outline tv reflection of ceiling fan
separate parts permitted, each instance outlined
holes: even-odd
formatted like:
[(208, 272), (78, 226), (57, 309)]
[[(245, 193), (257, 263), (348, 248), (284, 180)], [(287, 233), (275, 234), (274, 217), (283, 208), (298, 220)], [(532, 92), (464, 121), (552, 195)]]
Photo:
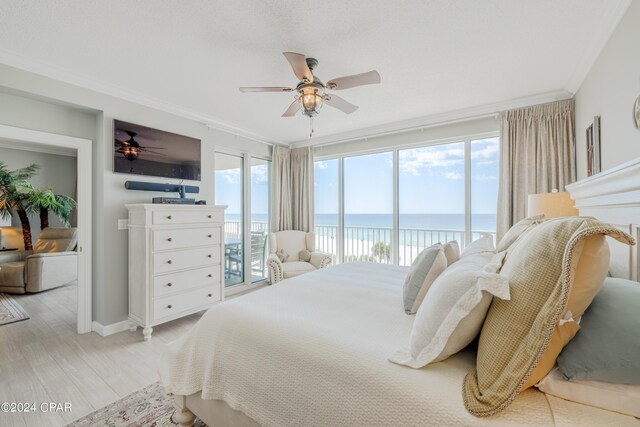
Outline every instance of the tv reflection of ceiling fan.
[(138, 133), (131, 131), (125, 131), (130, 138), (125, 141), (116, 140), (115, 143), (117, 147), (115, 151), (122, 154), (127, 160), (132, 161), (136, 160), (139, 156), (141, 152), (146, 152), (151, 153), (162, 156), (166, 156), (159, 152), (152, 150), (162, 150), (166, 148), (160, 147), (151, 147), (141, 146), (134, 138)]

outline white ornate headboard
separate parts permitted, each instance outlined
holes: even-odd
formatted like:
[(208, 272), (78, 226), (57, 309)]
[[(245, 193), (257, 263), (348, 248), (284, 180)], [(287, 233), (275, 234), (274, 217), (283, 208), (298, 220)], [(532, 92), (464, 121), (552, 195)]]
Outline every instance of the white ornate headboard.
[[(592, 216), (609, 223), (632, 235), (638, 243), (640, 235), (640, 158), (638, 158), (588, 178), (581, 180), (566, 187), (582, 216)], [(630, 247), (612, 239), (608, 239), (611, 251), (611, 260), (610, 271), (613, 276), (636, 280), (640, 279), (639, 270), (640, 263), (638, 245)]]

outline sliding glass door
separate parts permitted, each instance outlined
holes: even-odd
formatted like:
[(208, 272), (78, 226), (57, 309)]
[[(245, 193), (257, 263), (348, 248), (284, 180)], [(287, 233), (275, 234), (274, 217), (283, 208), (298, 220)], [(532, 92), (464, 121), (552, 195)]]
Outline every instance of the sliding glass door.
[(243, 285), (250, 285), (268, 278), (266, 259), (268, 252), (269, 194), (270, 170), (271, 161), (246, 154), (233, 154), (216, 152), (214, 161), (215, 165), (214, 183), (216, 204), (228, 206), (225, 212), (225, 284), (227, 288), (233, 287), (234, 291), (243, 289)]
[(314, 219), (316, 235), (316, 250), (331, 254), (335, 262), (338, 257), (339, 251), (340, 236), (338, 232), (340, 222), (339, 203), (340, 196), (339, 159), (333, 159), (331, 160), (314, 162), (314, 194), (315, 212)]
[(215, 153), (215, 174), (214, 178), (215, 190), (215, 204), (220, 205), (227, 205), (225, 212), (225, 234), (224, 238), (225, 262), (225, 287), (233, 286), (244, 282), (244, 235), (243, 218), (244, 208), (243, 197), (244, 193), (243, 186), (243, 157), (221, 153)]
[(250, 245), (251, 249), (250, 258), (250, 266), (251, 282), (255, 282), (269, 278), (266, 265), (267, 251), (267, 243), (269, 219), (269, 192), (270, 162), (266, 160), (252, 157), (250, 159), (250, 180), (251, 208)]
[(470, 187), (471, 202), (470, 211), (471, 240), (475, 240), (484, 233), (492, 233), (495, 237), (497, 209), (499, 166), (499, 137), (494, 137), (470, 141)]

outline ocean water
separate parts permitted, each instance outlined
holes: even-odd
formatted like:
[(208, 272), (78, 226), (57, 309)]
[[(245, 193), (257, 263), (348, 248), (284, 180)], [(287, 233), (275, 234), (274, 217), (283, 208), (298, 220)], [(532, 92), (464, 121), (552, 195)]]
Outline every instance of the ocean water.
[[(465, 214), (399, 214), (399, 229), (436, 230), (464, 231)], [(346, 227), (391, 228), (393, 219), (392, 214), (346, 214), (344, 222)], [(496, 232), (496, 214), (472, 214), (471, 219), (471, 227), (473, 232)], [(315, 226), (338, 226), (338, 214), (315, 214)], [(268, 214), (255, 214), (251, 216), (253, 222), (268, 222)], [(238, 222), (241, 220), (241, 214), (225, 214), (226, 221)]]

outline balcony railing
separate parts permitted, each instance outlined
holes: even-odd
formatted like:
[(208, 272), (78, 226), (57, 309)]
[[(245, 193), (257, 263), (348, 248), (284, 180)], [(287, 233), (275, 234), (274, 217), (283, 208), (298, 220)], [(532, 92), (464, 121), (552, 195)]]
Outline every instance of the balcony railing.
[[(392, 263), (392, 229), (387, 227), (344, 226), (343, 252), (344, 262), (365, 261), (387, 263)], [(457, 240), (463, 249), (465, 240), (465, 230), (443, 229), (436, 230), (413, 228), (399, 228), (398, 233), (398, 256), (400, 265), (410, 265), (417, 256), (423, 249), (436, 243)], [(333, 255), (336, 262), (338, 253), (338, 227), (334, 225), (315, 225), (316, 249)], [(241, 229), (239, 222), (227, 221), (225, 225), (225, 238), (239, 238)], [(251, 226), (252, 232), (268, 232), (268, 223), (252, 222)], [(485, 231), (471, 231), (471, 241), (475, 240), (484, 234), (489, 234), (495, 237), (495, 232)]]

